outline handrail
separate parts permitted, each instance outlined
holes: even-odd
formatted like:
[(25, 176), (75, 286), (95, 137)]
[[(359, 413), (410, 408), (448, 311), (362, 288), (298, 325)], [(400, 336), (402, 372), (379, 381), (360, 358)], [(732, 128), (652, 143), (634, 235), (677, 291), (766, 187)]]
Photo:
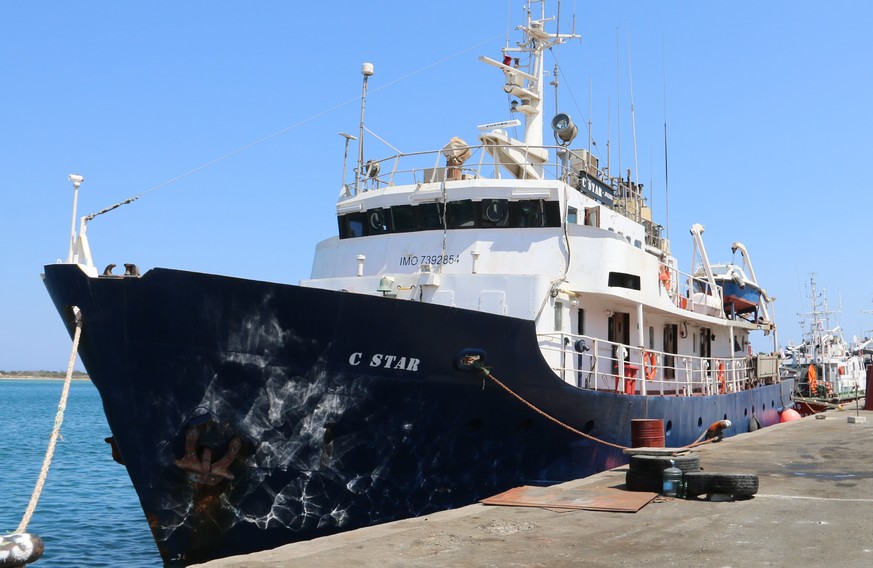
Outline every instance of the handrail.
[(670, 293), (670, 298), (676, 306), (693, 312), (702, 313), (723, 319), (727, 317), (724, 311), (723, 304), (724, 291), (722, 285), (716, 284), (714, 290), (710, 290), (711, 286), (706, 279), (671, 267), (672, 273), (679, 276), (673, 283)]
[(553, 364), (552, 368), (561, 379), (580, 388), (621, 392), (627, 394), (649, 394), (682, 396), (709, 395), (743, 390), (749, 387), (754, 377), (750, 361), (746, 356), (722, 357), (718, 356), (706, 357), (683, 355), (627, 345), (589, 336), (555, 332), (538, 335), (541, 350)]
[[(474, 165), (462, 168), (478, 179), (505, 179), (500, 170), (512, 166), (520, 166), (523, 173), (521, 179), (531, 179), (526, 176), (528, 167), (542, 168), (544, 179), (566, 181), (571, 169), (565, 166), (557, 156), (557, 152), (567, 150), (560, 146), (522, 146), (510, 144), (488, 144), (484, 145), (470, 146), (471, 156), (465, 162)], [(360, 179), (361, 185), (356, 190), (365, 191), (379, 187), (389, 187), (397, 185), (438, 182), (442, 179), (428, 179), (423, 175), (426, 170), (434, 171), (447, 168), (439, 165), (444, 158), (441, 149), (408, 153), (400, 153), (384, 158), (366, 162), (380, 166), (371, 177), (364, 172)], [(629, 195), (634, 193), (621, 179), (608, 177), (603, 170), (591, 167), (585, 169), (586, 172), (615, 190), (624, 189)], [(488, 149), (495, 150), (504, 149), (522, 153), (525, 158), (520, 161), (502, 161), (498, 159), (497, 152), (490, 153)], [(543, 162), (531, 159), (531, 153), (536, 151), (546, 151), (551, 158)], [(408, 163), (434, 155), (435, 159), (432, 163), (420, 162), (414, 166), (400, 167), (401, 161)], [(382, 171), (381, 166), (393, 161), (393, 166)], [(487, 166), (494, 166), (491, 175), (486, 175)], [(348, 182), (349, 187), (354, 187), (353, 181)], [(349, 180), (355, 180), (353, 173)], [(493, 159), (488, 159), (489, 153)], [(475, 159), (477, 152), (479, 156)]]

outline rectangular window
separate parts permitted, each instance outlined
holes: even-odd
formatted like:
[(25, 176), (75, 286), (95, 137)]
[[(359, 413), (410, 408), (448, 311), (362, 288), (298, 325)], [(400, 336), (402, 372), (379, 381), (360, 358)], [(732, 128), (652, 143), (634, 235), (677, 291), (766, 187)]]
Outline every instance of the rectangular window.
[(650, 326), (648, 330), (649, 332), (649, 337), (648, 341), (649, 345), (649, 349), (650, 349), (654, 350), (655, 346), (654, 333), (654, 327)]
[(510, 208), (507, 199), (483, 199), (481, 203), (480, 226), (489, 228), (496, 227), (508, 227), (510, 218)]
[(348, 214), (340, 218), (341, 238), (354, 238), (364, 236), (364, 229), (366, 220), (364, 212), (357, 212)]
[(578, 210), (573, 207), (568, 207), (567, 222), (569, 224), (578, 224)]
[(641, 289), (640, 281), (641, 283), (640, 276), (625, 273), (615, 272), (610, 272), (608, 278), (608, 286), (613, 287), (619, 287), (637, 290)]
[(391, 227), (390, 210), (379, 208), (365, 211), (367, 222), (366, 230), (368, 235), (373, 235), (387, 233), (391, 231)]
[(410, 205), (404, 205), (391, 207), (391, 211), (393, 222), (395, 232), (409, 232), (416, 231), (418, 227), (416, 211), (417, 207)]
[(474, 228), (476, 224), (476, 208), (472, 200), (462, 200), (460, 201), (452, 201), (448, 203), (448, 224), (449, 228)]
[(425, 203), (417, 206), (418, 212), (419, 225), (421, 230), (427, 230), (442, 229), (443, 227), (442, 210), (442, 203)]

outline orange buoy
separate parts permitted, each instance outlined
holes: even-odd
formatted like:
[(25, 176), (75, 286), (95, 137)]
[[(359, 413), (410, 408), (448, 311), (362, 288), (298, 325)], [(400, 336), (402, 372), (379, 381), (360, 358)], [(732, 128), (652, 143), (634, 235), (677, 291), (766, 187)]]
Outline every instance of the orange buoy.
[(647, 381), (653, 381), (656, 377), (658, 360), (656, 354), (645, 350), (642, 357), (643, 361), (644, 375)]
[(780, 417), (780, 423), (790, 422), (791, 421), (798, 420), (802, 417), (797, 411), (791, 408), (786, 408), (781, 412)]

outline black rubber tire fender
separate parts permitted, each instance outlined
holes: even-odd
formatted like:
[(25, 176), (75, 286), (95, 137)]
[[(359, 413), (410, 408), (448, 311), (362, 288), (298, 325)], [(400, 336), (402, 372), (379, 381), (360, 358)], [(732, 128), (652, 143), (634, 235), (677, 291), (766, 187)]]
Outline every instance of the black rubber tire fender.
[(663, 480), (661, 475), (653, 475), (643, 474), (629, 470), (626, 472), (626, 488), (630, 491), (650, 492), (661, 493), (663, 486)]
[(690, 454), (675, 456), (660, 456), (640, 454), (631, 456), (629, 466), (630, 471), (648, 475), (662, 476), (665, 469), (671, 467), (671, 460), (675, 463), (675, 467), (683, 471), (683, 473), (696, 472), (700, 470), (700, 454), (692, 453)]
[(697, 496), (705, 494), (726, 494), (738, 497), (748, 497), (757, 493), (759, 485), (758, 476), (753, 474), (737, 473), (691, 472), (684, 475), (687, 496)]

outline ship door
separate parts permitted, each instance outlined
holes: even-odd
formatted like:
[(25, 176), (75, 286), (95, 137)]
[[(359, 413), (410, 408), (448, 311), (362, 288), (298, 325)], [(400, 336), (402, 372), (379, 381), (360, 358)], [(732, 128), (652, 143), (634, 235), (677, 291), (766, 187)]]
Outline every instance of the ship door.
[(664, 377), (668, 380), (674, 380), (676, 376), (676, 355), (678, 351), (678, 344), (677, 340), (678, 326), (675, 324), (668, 324), (664, 326), (663, 334), (664, 356)]
[[(624, 345), (630, 345), (630, 328), (629, 324), (630, 314), (626, 313), (616, 312), (608, 319), (608, 341)], [(614, 363), (614, 371), (617, 372), (617, 356), (618, 346), (614, 345), (612, 351), (612, 355)], [(628, 349), (624, 358), (626, 362), (630, 360), (630, 353)]]
[[(710, 328), (700, 328), (699, 345), (699, 349), (700, 355), (703, 360), (709, 360), (711, 357), (711, 353), (712, 333)], [(710, 362), (710, 370), (713, 367), (711, 359)]]

